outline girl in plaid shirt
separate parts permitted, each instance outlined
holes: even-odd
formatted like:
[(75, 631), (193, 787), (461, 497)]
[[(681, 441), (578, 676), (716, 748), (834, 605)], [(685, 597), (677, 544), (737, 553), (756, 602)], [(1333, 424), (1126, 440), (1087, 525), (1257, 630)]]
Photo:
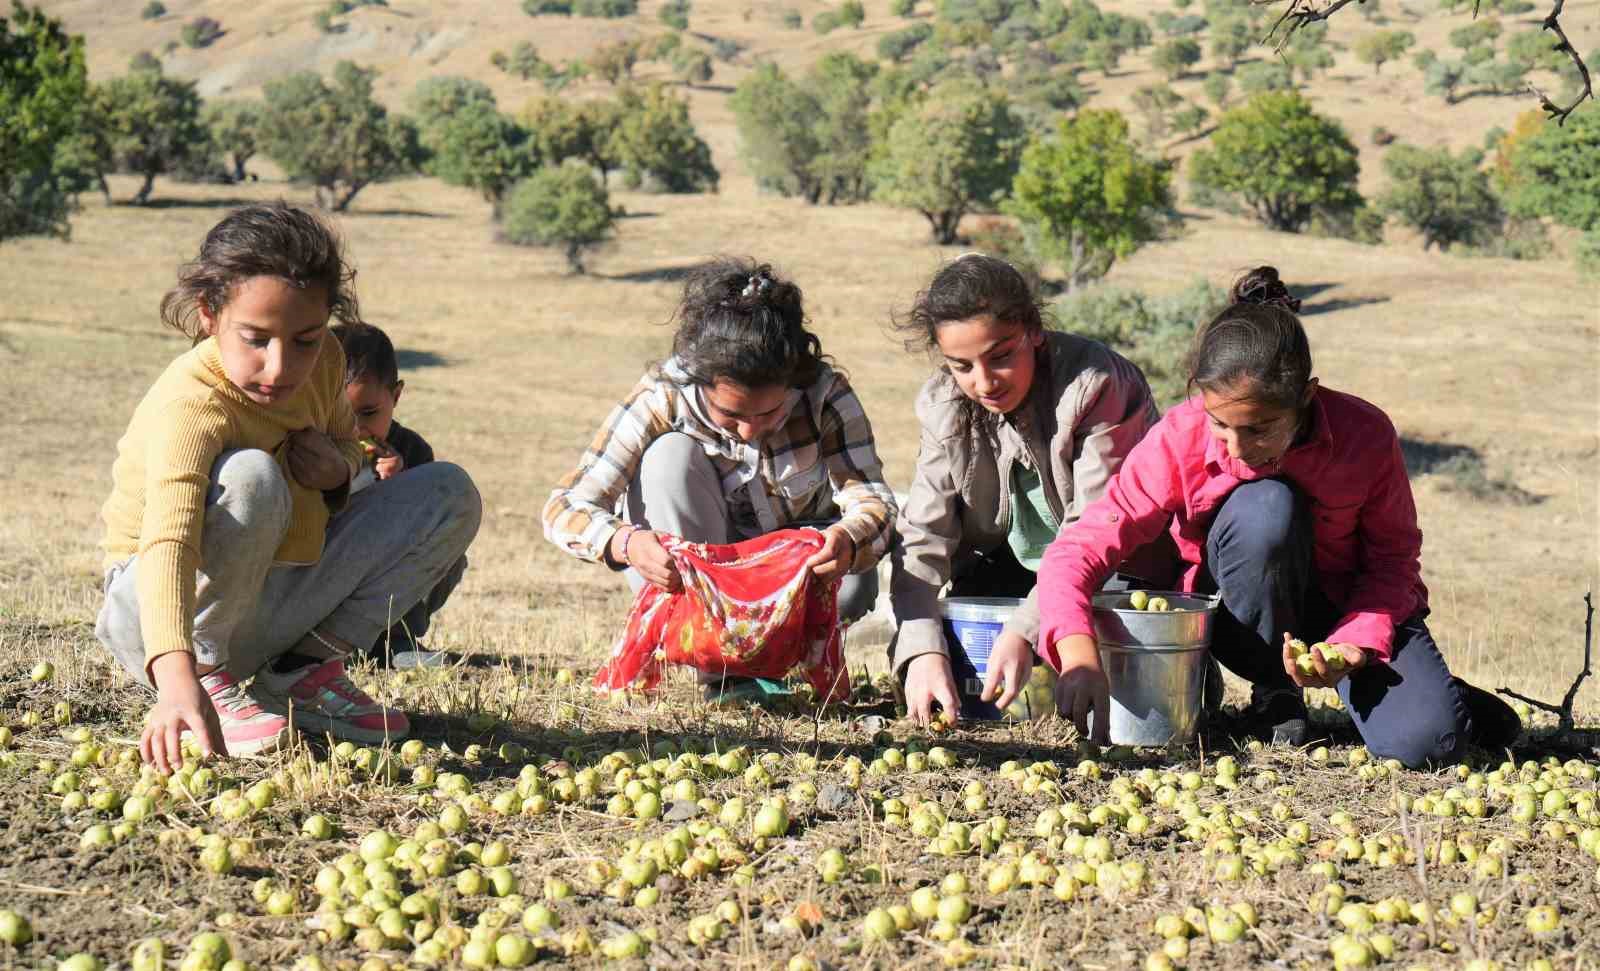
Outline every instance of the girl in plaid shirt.
[(821, 579), (845, 574), (839, 593), (841, 619), (856, 620), (869, 610), (877, 595), (876, 563), (886, 550), (897, 509), (893, 493), (884, 482), (869, 420), (845, 376), (830, 365), (816, 335), (807, 330), (800, 288), (752, 260), (724, 258), (705, 264), (690, 274), (677, 312), (672, 358), (650, 369), (608, 416), (574, 470), (562, 479), (543, 509), (545, 537), (579, 558), (624, 571), (635, 590), (646, 582), (675, 591), (681, 582), (659, 535), (715, 544), (737, 542), (797, 524), (821, 527), (826, 545), (804, 565)]

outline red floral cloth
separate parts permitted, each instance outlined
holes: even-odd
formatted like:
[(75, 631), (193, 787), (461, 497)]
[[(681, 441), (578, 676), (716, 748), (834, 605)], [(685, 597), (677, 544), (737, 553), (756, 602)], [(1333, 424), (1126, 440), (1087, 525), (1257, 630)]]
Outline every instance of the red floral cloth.
[(683, 578), (683, 588), (675, 595), (648, 583), (636, 597), (624, 632), (613, 648), (611, 659), (597, 673), (593, 682), (597, 688), (621, 689), (633, 685), (652, 688), (659, 682), (662, 662), (686, 665), (717, 674), (782, 679), (798, 667), (824, 701), (842, 697), (848, 687), (837, 604), (838, 580), (818, 582), (801, 566), (824, 545), (819, 531), (787, 528), (736, 544), (709, 545), (665, 537), (661, 539)]

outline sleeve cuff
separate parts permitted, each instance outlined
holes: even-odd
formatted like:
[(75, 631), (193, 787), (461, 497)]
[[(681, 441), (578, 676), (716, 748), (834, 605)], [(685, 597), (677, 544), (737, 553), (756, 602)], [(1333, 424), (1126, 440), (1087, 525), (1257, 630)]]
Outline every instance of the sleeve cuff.
[(1370, 613), (1358, 613), (1349, 615), (1342, 619), (1326, 637), (1327, 643), (1348, 643), (1363, 649), (1382, 661), (1387, 662), (1392, 655), (1393, 647), (1394, 624), (1387, 616)]
[(892, 661), (892, 669), (898, 678), (912, 659), (927, 654), (948, 655), (941, 623), (936, 619), (926, 618), (906, 621), (902, 623), (895, 637)]

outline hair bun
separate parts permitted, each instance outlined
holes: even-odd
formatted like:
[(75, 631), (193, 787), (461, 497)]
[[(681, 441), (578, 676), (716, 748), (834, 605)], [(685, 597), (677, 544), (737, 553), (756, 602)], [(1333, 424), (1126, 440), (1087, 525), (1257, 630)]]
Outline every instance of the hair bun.
[(1263, 305), (1276, 305), (1295, 313), (1299, 312), (1302, 302), (1291, 295), (1281, 280), (1277, 268), (1270, 266), (1258, 266), (1234, 284), (1230, 295), (1233, 302)]

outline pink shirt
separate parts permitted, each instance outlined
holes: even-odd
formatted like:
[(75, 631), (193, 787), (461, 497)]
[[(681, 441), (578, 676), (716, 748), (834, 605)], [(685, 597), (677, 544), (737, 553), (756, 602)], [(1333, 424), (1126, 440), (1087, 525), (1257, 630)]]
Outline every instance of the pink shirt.
[(1070, 634), (1093, 634), (1090, 599), (1128, 554), (1170, 529), (1185, 566), (1181, 582), (1183, 591), (1196, 590), (1210, 524), (1226, 497), (1241, 483), (1274, 476), (1291, 482), (1311, 500), (1316, 581), (1343, 616), (1326, 641), (1355, 644), (1385, 661), (1391, 656), (1394, 628), (1427, 605), (1427, 591), (1420, 578), (1421, 535), (1397, 433), (1382, 410), (1356, 397), (1320, 386), (1311, 404), (1311, 433), (1306, 441), (1291, 448), (1276, 466), (1253, 468), (1229, 457), (1225, 445), (1211, 434), (1201, 397), (1193, 398), (1172, 409), (1130, 453), (1100, 499), (1088, 507), (1077, 522), (1062, 530), (1043, 558), (1038, 581), (1041, 618), (1040, 655), (1059, 670), (1055, 644)]

